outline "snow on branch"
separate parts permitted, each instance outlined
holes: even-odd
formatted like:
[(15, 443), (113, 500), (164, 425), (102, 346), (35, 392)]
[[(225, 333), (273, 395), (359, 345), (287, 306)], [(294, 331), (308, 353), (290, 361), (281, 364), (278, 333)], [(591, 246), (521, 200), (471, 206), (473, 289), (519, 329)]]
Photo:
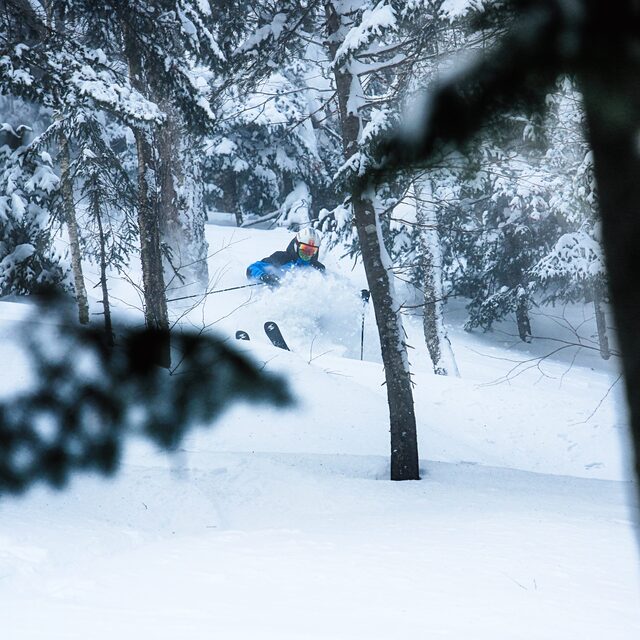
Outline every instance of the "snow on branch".
[(569, 277), (576, 280), (585, 280), (604, 276), (605, 272), (604, 258), (601, 247), (596, 240), (583, 231), (573, 232), (561, 236), (550, 253), (541, 260), (533, 269), (533, 273), (542, 281), (548, 281)]
[(351, 57), (376, 38), (381, 37), (385, 32), (395, 29), (397, 25), (395, 13), (392, 7), (384, 2), (371, 9), (366, 9), (363, 13), (360, 24), (350, 29), (336, 53), (332, 65), (339, 65), (345, 61), (345, 59)]
[(284, 13), (277, 13), (272, 17), (271, 22), (260, 27), (253, 32), (238, 48), (237, 53), (243, 53), (257, 48), (272, 38), (276, 42), (280, 37), (285, 28), (287, 21), (287, 15)]

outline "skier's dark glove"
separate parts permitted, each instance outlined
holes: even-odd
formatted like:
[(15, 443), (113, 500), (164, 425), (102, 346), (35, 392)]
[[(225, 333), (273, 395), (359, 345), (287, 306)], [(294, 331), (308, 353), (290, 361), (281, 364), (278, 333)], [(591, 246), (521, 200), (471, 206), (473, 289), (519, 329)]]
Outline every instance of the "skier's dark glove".
[(261, 281), (266, 284), (270, 287), (275, 288), (280, 286), (280, 279), (278, 276), (271, 274), (263, 274), (260, 278)]

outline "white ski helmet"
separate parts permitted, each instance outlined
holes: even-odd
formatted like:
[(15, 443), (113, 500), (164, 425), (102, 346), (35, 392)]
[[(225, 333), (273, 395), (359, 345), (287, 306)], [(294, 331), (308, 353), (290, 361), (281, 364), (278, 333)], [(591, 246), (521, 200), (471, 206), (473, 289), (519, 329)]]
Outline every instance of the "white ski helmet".
[(319, 247), (321, 242), (321, 237), (319, 232), (313, 228), (308, 227), (302, 229), (298, 231), (296, 235), (296, 239), (299, 244), (304, 244)]
[(309, 261), (316, 257), (318, 253), (321, 241), (321, 237), (318, 231), (310, 227), (308, 228), (304, 228), (297, 232), (296, 237), (296, 249), (299, 256), (302, 260)]

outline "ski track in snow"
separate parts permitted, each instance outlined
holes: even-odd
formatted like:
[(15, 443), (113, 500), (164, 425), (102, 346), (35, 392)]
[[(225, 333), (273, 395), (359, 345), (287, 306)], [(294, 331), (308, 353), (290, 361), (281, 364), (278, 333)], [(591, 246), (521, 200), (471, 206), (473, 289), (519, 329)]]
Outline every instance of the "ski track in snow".
[[(215, 324), (213, 329), (231, 340), (239, 327), (250, 332), (251, 341), (236, 344), (271, 370), (288, 374), (298, 402), (290, 411), (243, 405), (232, 407), (214, 427), (192, 432), (171, 457), (140, 441), (129, 443), (121, 472), (109, 481), (94, 475), (78, 476), (63, 493), (37, 486), (25, 496), (0, 500), (0, 638), (8, 640), (140, 638), (311, 639), (387, 639), (409, 634), (416, 638), (535, 639), (637, 638), (640, 631), (640, 590), (636, 518), (620, 389), (605, 396), (618, 372), (586, 352), (573, 364), (562, 354), (501, 383), (515, 363), (544, 353), (548, 344), (515, 344), (507, 322), (488, 335), (464, 334), (455, 304), (449, 310), (450, 335), (462, 378), (433, 377), (420, 336), (420, 319), (405, 318), (414, 370), (422, 481), (391, 484), (388, 480), (388, 431), (386, 402), (371, 309), (365, 311), (365, 362), (359, 360), (364, 274), (333, 254), (323, 256), (330, 276), (295, 277), (276, 292), (256, 287), (208, 297), (204, 309), (193, 310), (184, 325)], [(247, 264), (285, 246), (291, 233), (210, 226), (206, 229), (212, 252), (212, 289), (241, 285)], [(29, 383), (30, 369), (15, 341), (15, 330), (27, 321), (28, 305), (0, 302), (0, 356), (12, 365), (0, 372), (3, 396)], [(278, 321), (292, 353), (275, 350), (261, 329), (266, 319)], [(127, 284), (114, 283), (115, 294), (134, 305), (138, 302)], [(558, 332), (557, 324), (534, 318), (541, 330)]]

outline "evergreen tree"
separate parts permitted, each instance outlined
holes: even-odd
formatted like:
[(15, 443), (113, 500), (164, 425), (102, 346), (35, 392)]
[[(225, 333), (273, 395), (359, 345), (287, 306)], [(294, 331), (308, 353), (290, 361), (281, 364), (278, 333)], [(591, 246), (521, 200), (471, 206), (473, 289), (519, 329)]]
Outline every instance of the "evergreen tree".
[(604, 305), (607, 303), (607, 278), (597, 219), (597, 195), (594, 176), (593, 157), (585, 137), (585, 120), (581, 97), (573, 81), (566, 76), (557, 82), (557, 91), (548, 97), (549, 111), (547, 119), (550, 141), (550, 147), (546, 156), (548, 169), (552, 176), (550, 205), (562, 220), (562, 228), (566, 231), (531, 270), (531, 274), (544, 303), (558, 303), (579, 302), (593, 305), (600, 351), (603, 358), (608, 359), (610, 354)]
[(524, 113), (512, 112), (505, 117), (487, 124), (478, 138), (465, 149), (465, 159), (456, 163), (455, 179), (459, 181), (454, 198), (444, 198), (440, 207), (442, 225), (447, 231), (445, 242), (446, 273), (454, 294), (469, 298), (467, 329), (478, 327), (488, 331), (496, 321), (514, 313), (520, 340), (530, 341), (532, 333), (528, 312), (534, 303), (534, 288), (530, 270), (552, 245), (562, 232), (561, 219), (551, 205), (551, 177), (545, 169), (546, 135), (540, 118), (530, 118)]
[(223, 114), (222, 123), (209, 146), (207, 173), (215, 186), (217, 197), (212, 201), (222, 210), (236, 213), (240, 224), (247, 214), (271, 217), (286, 226), (307, 225), (314, 216), (311, 192), (318, 186), (326, 185), (329, 180), (327, 168), (320, 154), (320, 146), (309, 109), (309, 89), (305, 84), (305, 74), (310, 72), (301, 61), (294, 60), (258, 83), (254, 91), (243, 96), (235, 87), (228, 90), (227, 113)]
[(96, 120), (89, 112), (83, 118), (79, 118), (73, 132), (79, 148), (71, 170), (79, 187), (79, 201), (81, 205), (82, 248), (84, 257), (100, 267), (100, 280), (106, 337), (111, 344), (114, 340), (108, 290), (108, 274), (114, 270), (121, 274), (127, 274), (131, 257), (138, 248), (138, 231), (135, 218), (135, 187), (113, 149), (113, 143), (105, 133), (104, 123)]
[(54, 248), (51, 231), (53, 217), (51, 208), (59, 189), (60, 181), (52, 166), (52, 160), (42, 136), (34, 137), (29, 126), (16, 123), (31, 110), (32, 123), (38, 123), (38, 108), (31, 109), (18, 99), (0, 98), (3, 104), (5, 117), (11, 114), (9, 104), (14, 106), (12, 122), (1, 122), (0, 130), (0, 295), (33, 293), (46, 286), (59, 285), (67, 286), (65, 268), (58, 253)]

